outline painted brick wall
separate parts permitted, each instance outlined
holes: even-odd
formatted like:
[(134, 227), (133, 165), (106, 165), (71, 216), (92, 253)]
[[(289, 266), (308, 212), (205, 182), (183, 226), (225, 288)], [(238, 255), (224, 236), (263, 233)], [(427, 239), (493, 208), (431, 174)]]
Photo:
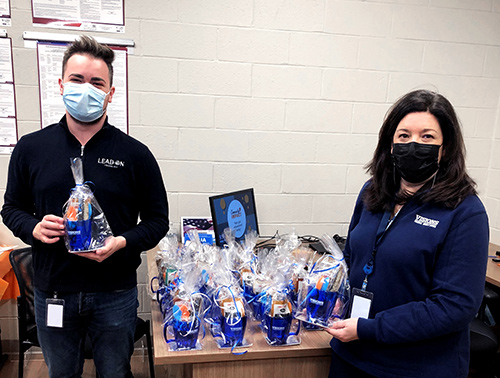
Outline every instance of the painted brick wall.
[[(468, 170), (478, 182), (480, 195), (489, 211), (492, 241), (500, 244), (500, 124), (498, 115), (500, 95), (500, 0), (212, 0), (126, 0), (126, 34), (110, 36), (134, 39), (137, 46), (129, 59), (130, 134), (148, 145), (159, 161), (169, 195), (172, 222), (178, 227), (181, 216), (209, 216), (209, 195), (250, 187), (255, 189), (262, 236), (288, 232), (294, 228), (300, 234), (345, 234), (358, 190), (367, 178), (363, 166), (369, 161), (377, 141), (377, 133), (387, 109), (398, 97), (415, 88), (435, 89), (448, 97), (458, 111), (466, 138)], [(31, 0), (12, 0), (12, 26), (6, 29), (13, 41), (19, 133), (23, 135), (39, 128), (38, 94), (35, 50), (23, 47), (22, 31), (41, 31), (31, 25)], [(147, 313), (146, 269), (144, 264), (140, 270), (142, 312)], [(8, 156), (0, 156), (0, 195), (5, 187)], [(5, 310), (2, 320), (2, 337), (14, 338), (4, 323), (12, 311)], [(48, 32), (59, 33), (54, 29), (42, 29)]]

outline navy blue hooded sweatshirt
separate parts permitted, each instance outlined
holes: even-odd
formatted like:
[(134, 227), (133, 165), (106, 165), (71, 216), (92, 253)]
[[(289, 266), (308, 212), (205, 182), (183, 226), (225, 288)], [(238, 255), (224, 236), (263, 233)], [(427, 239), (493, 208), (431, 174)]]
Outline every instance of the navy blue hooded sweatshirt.
[[(477, 196), (469, 196), (453, 210), (428, 203), (422, 204), (414, 198), (404, 205), (379, 243), (375, 257), (373, 273), (368, 278), (367, 290), (374, 293), (369, 319), (358, 319), (358, 340), (346, 344), (334, 339), (330, 343), (334, 351), (346, 361), (376, 377), (399, 378), (459, 378), (468, 376), (469, 350), (469, 324), (477, 312), (483, 296), (489, 239), (489, 229), (487, 215), (481, 202)], [(357, 201), (350, 225), (344, 253), (350, 269), (349, 275), (351, 287), (361, 288), (365, 275), (362, 268), (369, 260), (375, 244), (376, 235), (383, 213), (373, 213), (364, 208), (361, 193)]]
[[(159, 166), (147, 147), (108, 123), (107, 118), (103, 127), (82, 147), (78, 140), (69, 132), (65, 117), (58, 123), (22, 137), (14, 149), (9, 165), (8, 182), (1, 214), (5, 224), (15, 235), (33, 247), (33, 262), (35, 273), (34, 285), (40, 290), (66, 292), (93, 292), (132, 289), (137, 283), (136, 270), (141, 261), (140, 253), (154, 247), (167, 232), (169, 227), (167, 198)], [(33, 238), (32, 232), (36, 224), (47, 214), (63, 216), (63, 207), (70, 195), (70, 191), (75, 185), (70, 166), (70, 159), (82, 156), (85, 181), (91, 181), (95, 188), (94, 194), (106, 217), (114, 236), (124, 236), (128, 245), (100, 263), (69, 253), (62, 239), (55, 244), (45, 244)]]

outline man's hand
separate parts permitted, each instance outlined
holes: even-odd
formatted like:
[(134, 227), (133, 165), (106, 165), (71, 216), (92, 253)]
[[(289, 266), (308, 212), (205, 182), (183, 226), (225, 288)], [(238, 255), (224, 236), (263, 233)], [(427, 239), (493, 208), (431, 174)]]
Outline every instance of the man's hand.
[(63, 218), (50, 214), (44, 216), (42, 220), (38, 223), (33, 230), (32, 234), (35, 239), (39, 240), (44, 243), (51, 244), (56, 242), (63, 236), (65, 232), (64, 227)]
[(80, 252), (75, 254), (95, 261), (102, 262), (118, 250), (124, 248), (126, 245), (126, 240), (122, 235), (117, 237), (110, 237), (106, 239), (104, 247), (100, 248), (95, 251), (91, 252)]
[(359, 339), (357, 332), (357, 328), (358, 318), (353, 318), (345, 320), (336, 322), (329, 328), (325, 330), (334, 337), (343, 342), (347, 342)]

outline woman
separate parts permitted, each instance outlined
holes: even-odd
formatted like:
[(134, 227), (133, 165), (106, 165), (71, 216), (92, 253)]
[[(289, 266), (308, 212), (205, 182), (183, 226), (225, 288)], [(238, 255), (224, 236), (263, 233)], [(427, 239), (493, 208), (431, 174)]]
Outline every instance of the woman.
[(361, 190), (351, 221), (344, 253), (350, 269), (350, 282), (354, 297), (351, 318), (337, 322), (327, 330), (333, 337), (331, 344), (333, 350), (330, 377), (340, 378), (353, 377), (458, 378), (467, 376), (469, 357), (469, 324), (480, 306), (484, 288), (489, 236), (488, 220), (484, 207), (476, 195), (475, 184), (465, 171), (465, 149), (458, 119), (450, 102), (440, 94), (424, 90), (418, 90), (407, 94), (397, 101), (390, 110), (379, 133), (379, 141), (372, 160), (366, 167), (372, 177)]

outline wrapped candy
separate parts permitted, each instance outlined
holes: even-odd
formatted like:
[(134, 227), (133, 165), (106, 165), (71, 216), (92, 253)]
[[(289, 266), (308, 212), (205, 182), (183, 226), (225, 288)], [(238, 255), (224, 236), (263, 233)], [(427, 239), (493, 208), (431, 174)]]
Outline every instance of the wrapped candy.
[(81, 158), (71, 159), (71, 168), (76, 185), (71, 192), (70, 197), (64, 206), (63, 214), (65, 229), (65, 234), (64, 238), (67, 249), (71, 252), (83, 252), (94, 251), (104, 246), (105, 242), (107, 238), (113, 236), (112, 232), (104, 214), (87, 183), (83, 182), (83, 166)]
[[(173, 300), (179, 281), (178, 272), (181, 260), (180, 251), (178, 247), (178, 239), (176, 234), (172, 234), (168, 233), (159, 243), (159, 249), (155, 256), (155, 261), (158, 275), (151, 279), (151, 291), (155, 296), (160, 308), (161, 313), (165, 317), (168, 310), (172, 308), (173, 304)], [(153, 289), (153, 282), (157, 279), (159, 288), (156, 290)]]
[(291, 250), (297, 247), (295, 243), (290, 244), (282, 239), (279, 239), (276, 244), (276, 248), (269, 251), (262, 262), (261, 270), (268, 278), (266, 285), (262, 292), (260, 299), (261, 307), (261, 321), (266, 340), (269, 345), (295, 345), (300, 344), (300, 339), (298, 335), (300, 331), (300, 322), (296, 320), (296, 329), (293, 333), (291, 330), (293, 319), (292, 286), (290, 285), (293, 272), (291, 268), (292, 261), (291, 256)]
[(227, 244), (223, 249), (201, 243), (195, 230), (189, 234), (190, 243), (180, 248), (176, 237), (166, 237), (160, 244), (160, 250), (157, 254), (156, 264), (159, 272), (160, 293), (157, 298), (164, 317), (164, 336), (171, 350), (188, 350), (201, 348), (200, 334), (205, 334), (204, 323), (208, 328), (219, 348), (228, 348), (235, 355), (235, 348), (252, 346), (245, 337), (249, 319), (258, 319), (265, 339), (269, 345), (295, 345), (301, 342), (299, 333), (302, 319), (310, 327), (328, 327), (334, 320), (344, 318), (348, 299), (347, 269), (342, 253), (333, 239), (324, 236), (322, 241), (329, 253), (316, 261), (310, 249), (300, 247), (299, 237), (294, 233), (277, 237), (275, 249), (256, 248), (257, 233), (251, 233), (240, 245), (232, 236), (230, 229), (226, 233)]
[(237, 347), (251, 346), (244, 337), (248, 320), (247, 311), (247, 304), (243, 294), (243, 291), (238, 283), (237, 277), (231, 269), (235, 260), (229, 255), (222, 252), (228, 252), (226, 248), (221, 251), (221, 261), (214, 265), (213, 278), (213, 283), (215, 286), (212, 299), (213, 304), (211, 316), (208, 321), (212, 335), (215, 339), (219, 348), (231, 348), (232, 350)]
[(293, 319), (293, 311), (288, 289), (276, 290), (274, 287), (267, 292), (265, 301), (263, 318), (263, 328), (266, 335), (265, 339), (269, 345), (295, 345), (300, 344), (300, 338), (298, 337), (300, 330), (300, 322), (296, 321), (297, 327), (293, 333), (291, 330)]
[[(167, 234), (159, 244), (159, 250), (156, 254), (155, 260), (158, 271), (158, 276), (151, 279), (151, 289), (156, 295), (163, 317), (163, 332), (165, 340), (169, 346), (170, 350), (175, 351), (198, 349), (202, 348), (199, 338), (200, 330), (202, 330), (204, 335), (203, 321), (206, 313), (210, 311), (212, 305), (209, 297), (199, 290), (204, 283), (204, 273), (193, 256), (197, 254), (196, 241), (189, 247), (179, 247), (178, 239), (176, 234)], [(153, 288), (153, 280), (158, 280), (159, 288), (155, 292)], [(198, 240), (197, 235), (193, 235), (192, 240)]]
[(248, 297), (248, 302), (250, 306), (253, 319), (261, 321), (263, 320), (263, 312), (267, 299), (268, 290), (270, 286), (271, 278), (274, 273), (273, 271), (276, 267), (274, 264), (274, 257), (273, 255), (274, 249), (264, 249), (259, 251), (253, 261), (253, 269), (252, 280), (250, 284), (248, 284), (249, 290), (245, 287)]
[(250, 345), (244, 337), (247, 324), (247, 317), (244, 297), (238, 292), (234, 293), (233, 290), (238, 291), (236, 287), (232, 288), (223, 285), (216, 293), (214, 299), (215, 304), (219, 309), (219, 313), (216, 319), (217, 325), (213, 331), (219, 330), (219, 333), (215, 333), (213, 336), (220, 339), (217, 340), (218, 346), (222, 348), (228, 347), (233, 348)]
[[(187, 300), (179, 300), (174, 303), (172, 311), (172, 318), (169, 322), (165, 323), (164, 330), (164, 336), (168, 344), (173, 342), (172, 349), (178, 351), (182, 350), (201, 349), (198, 339), (200, 326), (200, 321), (195, 312), (191, 301)], [(169, 341), (167, 333), (169, 332), (174, 335), (174, 339)], [(171, 325), (169, 329), (167, 323)]]
[(198, 340), (200, 329), (203, 329), (202, 322), (206, 313), (210, 311), (211, 305), (210, 299), (205, 295), (199, 291), (200, 285), (200, 270), (194, 263), (185, 263), (179, 271), (178, 285), (175, 289), (170, 291), (171, 301), (172, 306), (166, 310), (164, 317), (164, 336), (171, 349), (175, 351), (197, 349), (201, 349), (201, 344)]
[(159, 274), (160, 285), (168, 286), (175, 278), (177, 274), (178, 268), (177, 266), (180, 260), (180, 255), (178, 245), (178, 239), (176, 234), (168, 234), (159, 242), (159, 250), (156, 254), (155, 259)]
[(292, 272), (292, 276), (290, 284), (290, 288), (292, 300), (295, 308), (297, 306), (298, 294), (303, 284), (304, 279), (307, 275), (308, 264), (310, 259), (313, 254), (313, 250), (307, 247), (299, 247), (294, 250), (292, 254), (293, 260), (291, 266)]
[[(248, 266), (250, 267), (251, 273), (247, 271), (242, 274), (242, 281), (245, 292), (245, 297), (251, 306), (253, 318), (257, 320), (264, 321), (263, 312), (267, 302), (269, 301), (268, 292), (272, 287), (276, 288), (276, 278), (279, 277), (280, 284), (284, 287), (288, 285), (288, 282), (281, 282), (280, 279), (286, 274), (287, 280), (291, 282), (291, 266), (292, 262), (291, 255), (292, 250), (297, 247), (300, 243), (296, 234), (294, 233), (277, 238), (275, 248), (268, 249), (264, 248), (253, 254), (251, 262)], [(287, 289), (288, 294), (291, 291)]]
[(324, 246), (330, 254), (325, 254), (314, 263), (305, 279), (298, 296), (298, 304), (295, 316), (298, 319), (323, 327), (329, 327), (337, 320), (343, 319), (346, 313), (349, 296), (349, 286), (347, 276), (347, 267), (342, 253), (332, 238), (325, 234), (321, 239)]
[(257, 241), (258, 235), (254, 230), (245, 236), (245, 241), (242, 245), (240, 260), (240, 264), (238, 268), (240, 279), (240, 285), (243, 290), (243, 294), (247, 302), (251, 303), (259, 293), (254, 291), (254, 286), (258, 286), (256, 283), (256, 263), (257, 257), (254, 253), (254, 249)]

